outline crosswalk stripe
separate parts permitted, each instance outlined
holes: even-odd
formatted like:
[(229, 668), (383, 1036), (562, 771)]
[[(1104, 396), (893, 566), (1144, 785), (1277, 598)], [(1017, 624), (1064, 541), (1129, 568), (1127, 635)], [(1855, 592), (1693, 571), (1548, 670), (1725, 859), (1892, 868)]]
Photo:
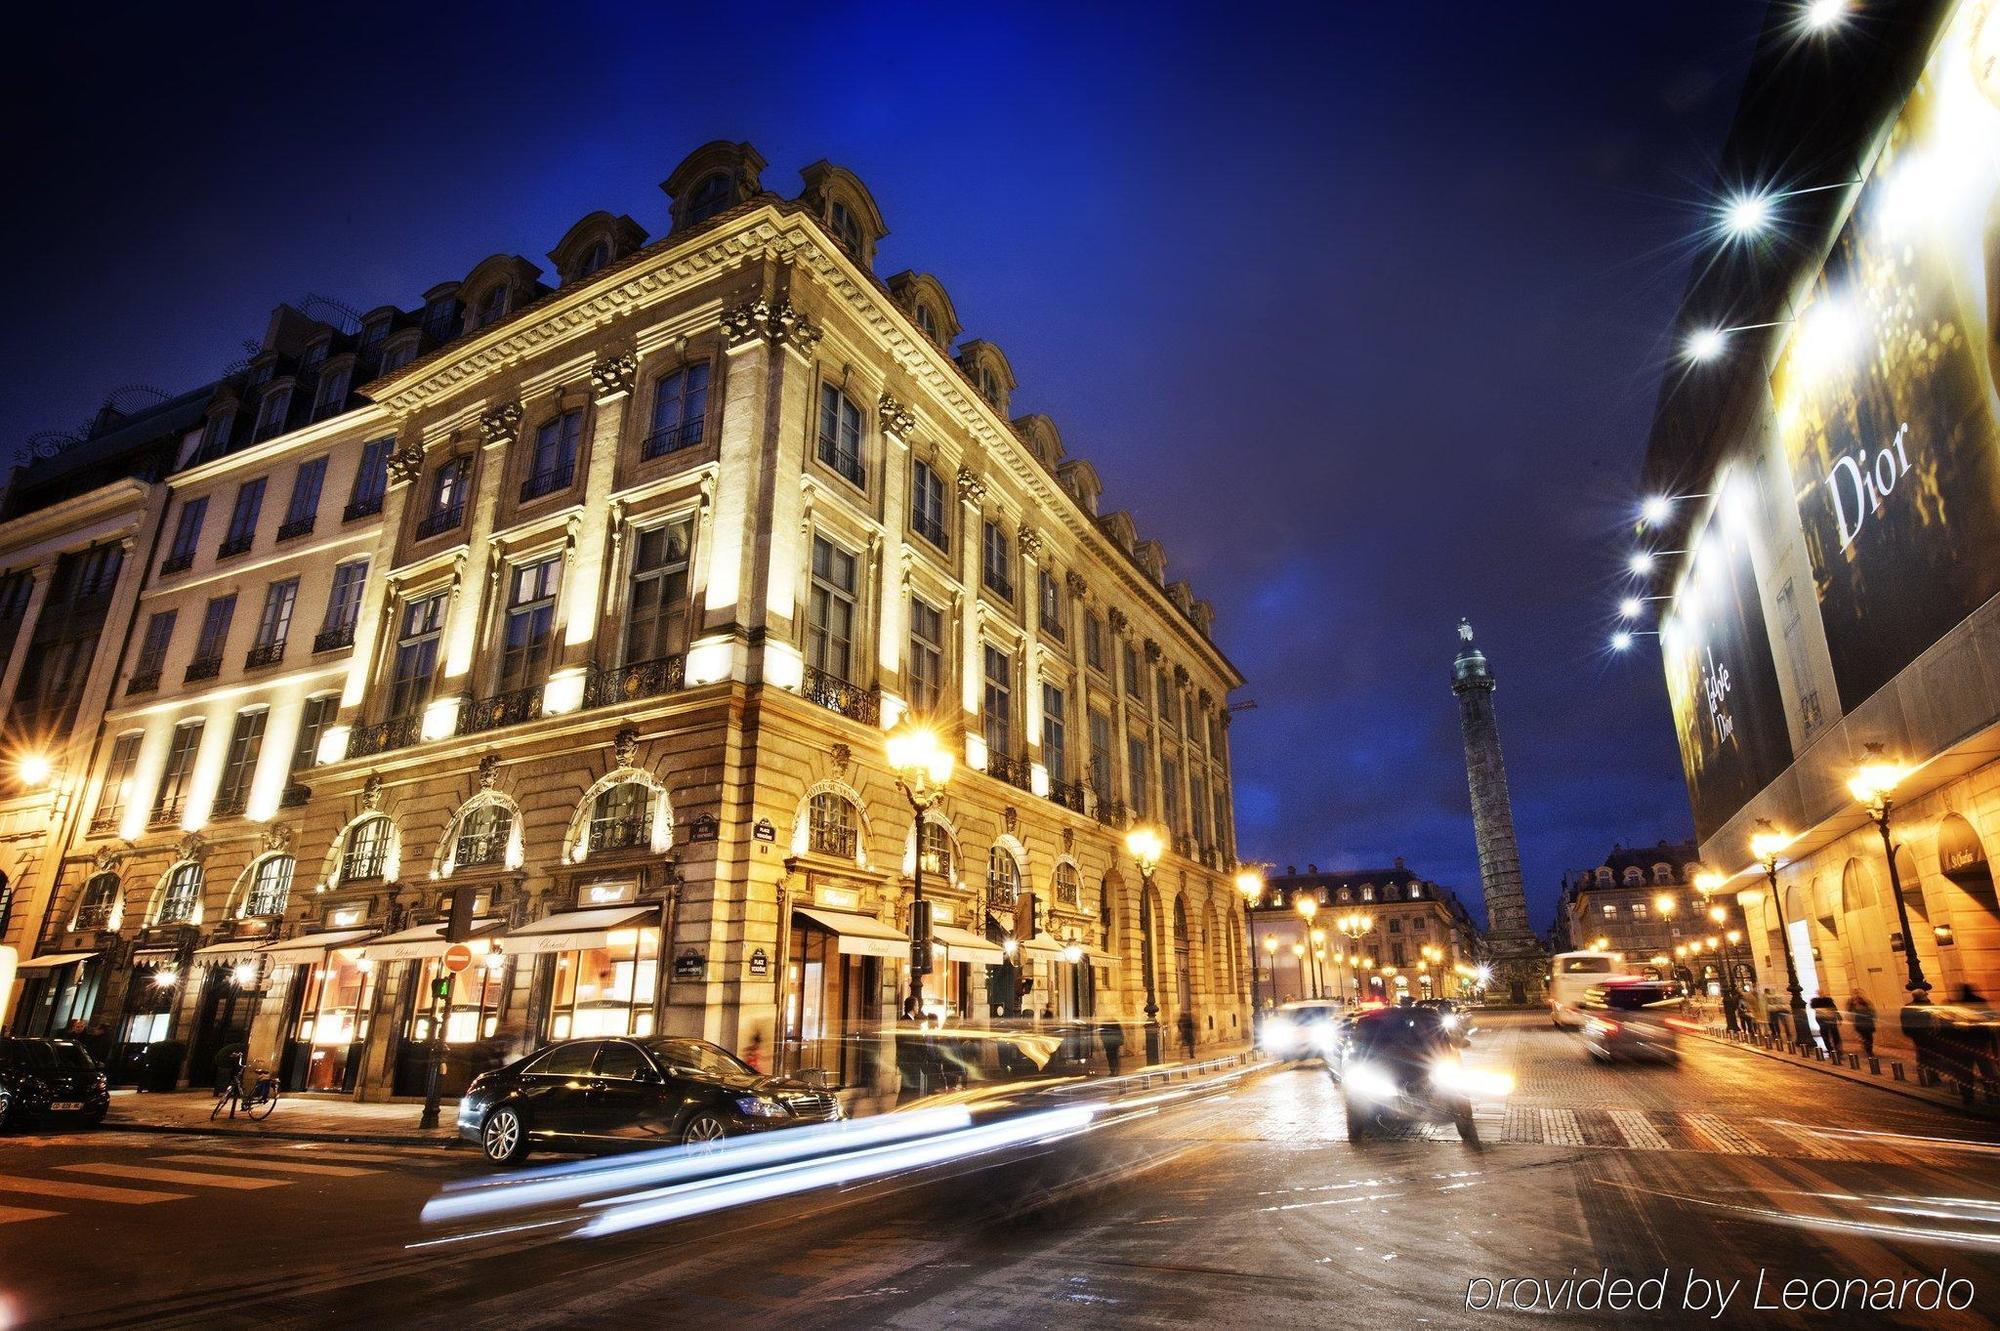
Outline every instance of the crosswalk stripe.
[(6, 1176), (0, 1178), (0, 1192), (4, 1192), (101, 1201), (133, 1205), (185, 1199), (189, 1194), (136, 1189), (77, 1182), (59, 1179)]
[(1637, 1149), (1658, 1150), (1670, 1149), (1669, 1144), (1642, 1111), (1631, 1109), (1609, 1109), (1608, 1112), (1613, 1122), (1625, 1138), (1629, 1147)]
[(63, 1214), (58, 1212), (29, 1208), (0, 1205), (0, 1225), (49, 1217)]
[(1559, 1108), (1541, 1108), (1540, 1115), (1544, 1138), (1548, 1143), (1581, 1146), (1585, 1144), (1577, 1118), (1573, 1110)]
[(1761, 1155), (1768, 1153), (1757, 1142), (1718, 1115), (1685, 1113), (1680, 1115), (1681, 1120), (1698, 1139), (1708, 1143), (1718, 1152), (1729, 1154)]
[(295, 1183), (295, 1179), (275, 1178), (262, 1178), (107, 1163), (79, 1163), (56, 1166), (60, 1170), (104, 1176), (240, 1190), (258, 1189)]
[(1784, 1122), (1766, 1119), (1759, 1121), (1759, 1126), (1784, 1140), (1791, 1148), (1812, 1158), (1836, 1160), (1853, 1160), (1865, 1158), (1805, 1128)]
[(381, 1170), (350, 1165), (320, 1164), (292, 1159), (277, 1159), (259, 1156), (188, 1153), (151, 1157), (164, 1162), (204, 1165), (227, 1165), (242, 1164), (255, 1169), (333, 1177), (356, 1177), (375, 1174)]

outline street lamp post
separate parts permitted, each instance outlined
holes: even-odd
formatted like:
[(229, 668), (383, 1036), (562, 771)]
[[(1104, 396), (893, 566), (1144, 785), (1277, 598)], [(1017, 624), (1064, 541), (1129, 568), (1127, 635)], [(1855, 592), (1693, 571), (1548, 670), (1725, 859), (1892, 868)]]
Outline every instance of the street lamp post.
[(1326, 950), (1326, 931), (1321, 928), (1314, 928), (1308, 933), (1315, 960), (1315, 979), (1316, 997), (1323, 999), (1327, 997), (1327, 990), (1325, 970)]
[(1360, 940), (1373, 930), (1372, 916), (1359, 912), (1348, 912), (1335, 919), (1335, 929), (1349, 940), (1350, 952), (1358, 955)]
[(1305, 959), (1306, 953), (1306, 944), (1302, 941), (1293, 944), (1291, 950), (1293, 954), (1301, 988), (1300, 993), (1301, 998), (1308, 997), (1308, 985)]
[(1907, 768), (1884, 757), (1880, 743), (1869, 743), (1866, 747), (1869, 757), (1849, 783), (1850, 791), (1865, 808), (1879, 831), (1888, 865), (1891, 888), (1905, 945), (1907, 976), (1906, 988), (1912, 995), (1929, 990), (1930, 986), (1924, 976), (1901, 885), (1891, 827), (1893, 789), (1907, 774)]
[(1777, 877), (1777, 869), (1782, 851), (1794, 839), (1778, 831), (1768, 819), (1757, 819), (1758, 830), (1751, 838), (1752, 855), (1763, 865), (1769, 890), (1780, 927), (1780, 942), (1788, 979), (1794, 1041), (1810, 1041), (1809, 1017), (1797, 971)]
[(915, 823), (912, 886), (912, 906), (909, 924), (911, 969), (909, 999), (920, 1014), (923, 1006), (923, 978), (931, 966), (928, 908), (923, 899), (924, 831), (927, 812), (943, 795), (954, 763), (952, 752), (940, 743), (935, 731), (906, 720), (889, 734), (885, 744), (886, 756), (899, 788), (912, 808)]
[(1274, 1009), (1281, 1000), (1279, 992), (1275, 958), (1279, 943), (1275, 935), (1267, 932), (1264, 939), (1264, 948), (1267, 958), (1267, 968), (1269, 972), (1269, 985), (1271, 996), (1271, 1005)]
[(1265, 885), (1262, 874), (1253, 866), (1245, 866), (1235, 875), (1235, 883), (1244, 900), (1245, 927), (1252, 970), (1252, 1029), (1254, 1037), (1255, 1016), (1259, 1003), (1257, 976), (1256, 944), (1251, 909), (1260, 903)]
[[(1146, 824), (1137, 824), (1127, 832), (1126, 846), (1139, 870), (1144, 898), (1150, 900), (1154, 875), (1165, 849), (1164, 838), (1158, 829)], [(1161, 1055), (1160, 1034), (1153, 946), (1150, 930), (1144, 930), (1142, 940), (1142, 969), (1144, 973), (1146, 1000), (1144, 1011), (1146, 1056), (1149, 1065), (1159, 1063)]]

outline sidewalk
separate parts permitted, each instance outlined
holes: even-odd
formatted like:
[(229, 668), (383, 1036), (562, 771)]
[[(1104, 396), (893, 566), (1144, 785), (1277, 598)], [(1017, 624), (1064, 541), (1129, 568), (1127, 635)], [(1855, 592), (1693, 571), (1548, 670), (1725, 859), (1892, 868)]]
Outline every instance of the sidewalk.
[(139, 1093), (129, 1090), (114, 1090), (105, 1127), (124, 1131), (220, 1133), (273, 1139), (448, 1147), (456, 1144), (456, 1102), (447, 1102), (441, 1109), (439, 1129), (424, 1131), (417, 1127), (423, 1106), (413, 1103), (370, 1103), (296, 1095), (283, 1097), (268, 1118), (256, 1122), (242, 1116), (209, 1120), (216, 1098), (207, 1091)]
[(2000, 1119), (2000, 1105), (1969, 1101), (1947, 1084), (1923, 1084), (1918, 1080), (1913, 1053), (1900, 1036), (1892, 1043), (1876, 1039), (1874, 1060), (1861, 1055), (1850, 1037), (1844, 1059), (1837, 1061), (1821, 1052), (1816, 1056), (1797, 1053), (1766, 1038), (1732, 1035), (1720, 1026), (1708, 1026), (1696, 1032), (1704, 1038), (1752, 1054), (1820, 1072), (1986, 1120)]

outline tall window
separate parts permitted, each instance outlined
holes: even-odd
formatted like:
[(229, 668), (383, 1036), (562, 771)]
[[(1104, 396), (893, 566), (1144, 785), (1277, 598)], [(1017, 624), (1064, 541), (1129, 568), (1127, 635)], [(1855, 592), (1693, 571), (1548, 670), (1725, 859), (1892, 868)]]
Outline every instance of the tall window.
[(257, 633), (251, 655), (251, 664), (268, 664), (281, 658), (287, 641), (300, 581), (295, 577), (270, 584), (259, 620)]
[(200, 718), (181, 723), (174, 729), (152, 812), (152, 821), (156, 824), (177, 822), (183, 809), (204, 725)]
[(1104, 621), (1095, 611), (1087, 611), (1084, 620), (1084, 653), (1087, 666), (1100, 671), (1107, 669), (1107, 658)]
[(1145, 737), (1134, 735), (1128, 737), (1127, 744), (1128, 784), (1128, 803), (1134, 815), (1143, 817), (1148, 807), (1147, 797), (1150, 762), (1148, 745)]
[(537, 432), (529, 476), (522, 486), (521, 497), (523, 502), (569, 487), (574, 478), (583, 414), (579, 408), (541, 425)]
[(859, 408), (836, 387), (829, 383), (821, 386), (821, 403), (817, 453), (820, 460), (857, 486), (866, 486), (861, 453), (861, 414)]
[(1169, 831), (1178, 835), (1183, 831), (1183, 799), (1180, 775), (1180, 762), (1174, 758), (1163, 757), (1161, 764), (1162, 817)]
[(222, 456), (227, 450), (234, 429), (236, 414), (231, 410), (218, 413), (208, 419), (195, 457), (199, 461), (206, 461)]
[(78, 908), (71, 928), (76, 931), (88, 931), (108, 928), (117, 909), (122, 885), (115, 872), (103, 871), (93, 875), (85, 881), (79, 899)]
[(311, 697), (305, 701), (289, 770), (295, 773), (316, 766), (319, 746), (326, 729), (337, 715), (340, 695), (328, 693)]
[(562, 562), (558, 555), (535, 562), (516, 566), (512, 571), (502, 647), (499, 689), (504, 693), (545, 683), (549, 664), (557, 590)]
[(1009, 909), (1015, 904), (1021, 886), (1019, 866), (1010, 851), (996, 843), (989, 851), (987, 881), (989, 909)]
[(686, 650), (690, 594), (689, 577), (692, 522), (683, 521), (633, 532), (627, 605), (625, 663), (630, 665), (674, 655)]
[(1060, 582), (1050, 570), (1044, 569), (1038, 571), (1037, 622), (1043, 636), (1059, 641), (1066, 639), (1066, 631), (1062, 606), (1062, 590)]
[(1074, 907), (1080, 905), (1080, 879), (1075, 866), (1065, 861), (1056, 866), (1053, 875), (1053, 891), (1055, 899), (1058, 903)]
[(698, 445), (703, 441), (710, 367), (704, 362), (683, 367), (660, 378), (656, 385), (651, 429), (642, 446), (642, 458), (648, 460)]
[(322, 420), (340, 413), (345, 409), (351, 380), (351, 367), (344, 364), (336, 368), (323, 372), (319, 380), (314, 405), (313, 416), (314, 420)]
[(510, 289), (503, 283), (489, 290), (480, 302), (478, 313), (478, 325), (483, 328), (505, 317), (508, 309)]
[(915, 305), (915, 322), (920, 332), (934, 343), (941, 341), (936, 317), (928, 305), (921, 304)]
[(328, 462), (327, 456), (321, 456), (302, 463), (295, 474), (287, 506), (284, 522), (279, 531), (280, 540), (310, 532), (316, 518)]
[(172, 869), (164, 886), (159, 906), (151, 923), (157, 925), (184, 923), (193, 920), (199, 905), (203, 884), (203, 871), (197, 863), (183, 861)]
[(912, 707), (921, 715), (934, 715), (940, 709), (944, 672), (944, 624), (942, 611), (913, 596), (910, 601), (910, 683)]
[(837, 792), (823, 791), (812, 796), (808, 808), (808, 847), (812, 852), (843, 858), (852, 858), (856, 855), (858, 821), (853, 804)]
[(812, 577), (809, 603), (808, 664), (818, 671), (845, 681), (851, 678), (854, 620), (857, 590), (857, 557), (817, 536), (812, 545)]
[(252, 546), (266, 486), (266, 478), (258, 477), (241, 485), (238, 489), (227, 530), (217, 555), (225, 557), (247, 551)]
[(608, 241), (600, 239), (590, 249), (578, 265), (575, 276), (578, 279), (589, 277), (606, 266), (610, 258), (610, 247)]
[(1198, 773), (1190, 775), (1189, 809), (1191, 817), (1191, 831), (1196, 842), (1203, 846), (1209, 845), (1209, 796), (1206, 778)]
[(1112, 721), (1108, 714), (1092, 709), (1089, 714), (1090, 762), (1090, 784), (1099, 801), (1107, 804), (1113, 802), (1113, 752)]
[(863, 235), (860, 223), (853, 213), (843, 202), (833, 201), (829, 208), (829, 223), (837, 238), (852, 254), (859, 256), (863, 249)]
[(453, 855), (454, 870), (498, 864), (504, 861), (513, 823), (513, 812), (507, 806), (489, 803), (470, 810), (460, 820)]
[(1013, 571), (1013, 557), (1004, 529), (996, 522), (987, 519), (982, 525), (982, 581), (985, 586), (1010, 603), (1014, 596)]
[(1155, 670), (1156, 698), (1156, 709), (1162, 723), (1171, 726), (1176, 722), (1176, 715), (1171, 696), (1168, 673), (1163, 667)]
[(287, 907), (295, 863), (290, 855), (268, 855), (256, 863), (249, 891), (244, 904), (244, 915), (251, 918), (269, 918), (281, 916)]
[(240, 712), (236, 719), (225, 757), (225, 762), (216, 800), (216, 813), (226, 816), (242, 812), (246, 805), (261, 747), (267, 712), (262, 708)]
[(340, 564), (334, 571), (325, 618), (314, 650), (323, 651), (351, 645), (360, 610), (369, 561), (364, 559)]
[(128, 692), (140, 692), (157, 686), (177, 620), (177, 611), (170, 609), (153, 613), (149, 619), (128, 687)]
[(447, 596), (441, 593), (409, 602), (404, 608), (392, 668), (388, 716), (395, 719), (408, 719), (416, 716), (428, 700)]
[(730, 207), (732, 202), (732, 192), (730, 180), (727, 174), (718, 171), (702, 179), (695, 187), (689, 201), (686, 223), (693, 225), (706, 221)]
[(260, 440), (271, 438), (284, 431), (290, 412), (292, 389), (286, 386), (267, 391), (261, 402), (255, 430), (255, 439)]
[(1011, 723), (1012, 661), (1006, 652), (990, 644), (983, 648), (984, 689), (983, 724), (985, 740), (990, 754), (996, 757), (1010, 758), (1014, 757)]
[(350, 520), (380, 512), (386, 490), (388, 459), (394, 443), (393, 438), (385, 437), (367, 442), (363, 447), (344, 517)]
[(218, 672), (236, 604), (236, 596), (232, 594), (208, 601), (192, 660), (188, 666), (187, 677), (192, 680), (212, 677)]
[(921, 851), (923, 870), (926, 876), (948, 884), (955, 882), (955, 849), (948, 829), (936, 821), (927, 819), (923, 825)]
[(1143, 697), (1139, 668), (1138, 653), (1133, 644), (1128, 641), (1121, 644), (1121, 652), (1124, 690), (1127, 696), (1137, 699)]
[(349, 830), (345, 839), (340, 875), (341, 882), (378, 880), (384, 876), (390, 843), (392, 823), (386, 815), (379, 815), (363, 819)]
[(458, 302), (455, 296), (447, 295), (432, 301), (425, 307), (423, 328), (426, 336), (435, 341), (447, 340), (456, 334), (460, 320)]
[(419, 537), (457, 529), (463, 518), (470, 467), (470, 457), (460, 456), (449, 459), (440, 465), (433, 475), (431, 494), (425, 517), (418, 527)]
[(120, 824), (131, 799), (134, 776), (144, 732), (134, 731), (119, 736), (112, 747), (92, 824), (93, 830), (115, 829)]
[(950, 550), (946, 524), (947, 503), (944, 481), (933, 468), (923, 461), (915, 461), (912, 466), (911, 525), (913, 530), (942, 551)]
[(1043, 723), (1042, 750), (1043, 762), (1051, 778), (1058, 781), (1068, 781), (1066, 696), (1063, 690), (1045, 682), (1042, 691), (1042, 717)]
[(594, 852), (643, 848), (651, 845), (652, 790), (642, 782), (626, 781), (612, 786), (600, 794), (594, 803), (589, 831), (589, 849)]
[(178, 516), (175, 533), (167, 559), (163, 561), (162, 572), (172, 572), (189, 567), (194, 559), (208, 505), (208, 497), (202, 496), (184, 502)]

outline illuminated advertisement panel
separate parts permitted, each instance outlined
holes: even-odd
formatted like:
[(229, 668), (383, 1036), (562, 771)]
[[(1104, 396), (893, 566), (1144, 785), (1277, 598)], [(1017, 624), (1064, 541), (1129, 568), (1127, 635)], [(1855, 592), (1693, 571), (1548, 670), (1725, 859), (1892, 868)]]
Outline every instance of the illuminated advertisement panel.
[(1670, 698), (1699, 838), (1708, 838), (1757, 792), (1784, 771), (1793, 758), (1773, 656), (1758, 591), (1748, 536), (1753, 508), (1740, 483), (1725, 483), (1721, 501), (1700, 533), (1689, 574), (1677, 594), (1672, 614), (1660, 627)]
[(2000, 354), (1994, 313), (2000, 302), (2000, 0), (1960, 4), (1889, 136), (1851, 216), (1799, 316), (1773, 380), (1778, 425), (1811, 564), (1841, 706), (1851, 711), (2000, 589)]

